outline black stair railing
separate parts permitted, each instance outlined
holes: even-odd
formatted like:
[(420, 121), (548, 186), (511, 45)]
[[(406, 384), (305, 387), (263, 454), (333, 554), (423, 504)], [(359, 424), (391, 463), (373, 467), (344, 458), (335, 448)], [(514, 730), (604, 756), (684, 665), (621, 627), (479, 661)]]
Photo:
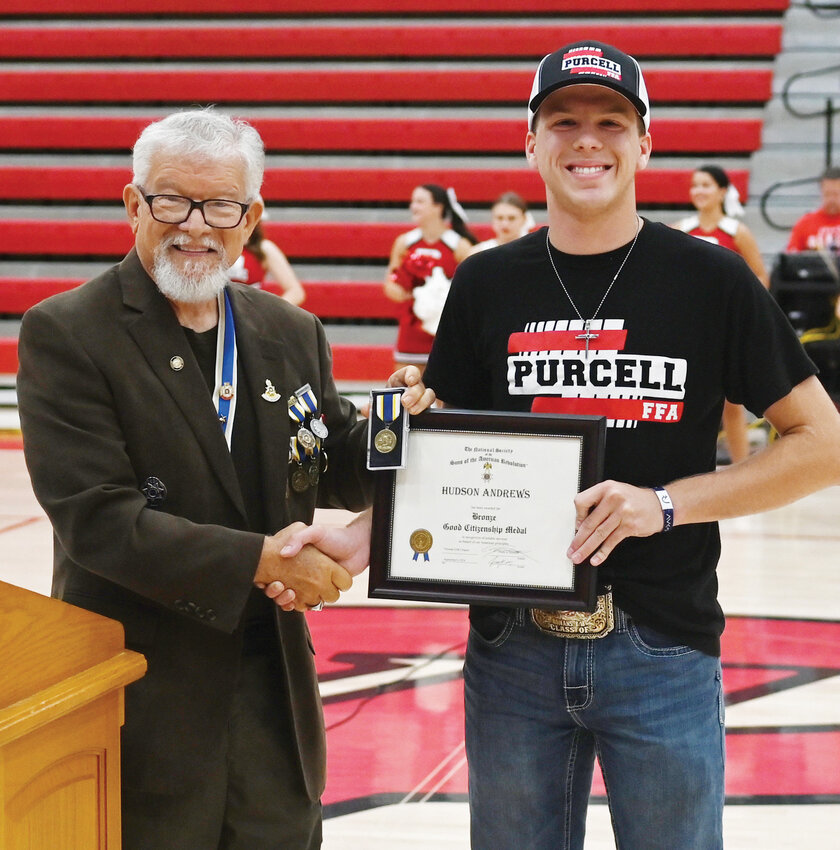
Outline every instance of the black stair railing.
[[(834, 127), (834, 117), (840, 110), (840, 96), (827, 96), (822, 107), (812, 111), (805, 112), (797, 108), (791, 101), (791, 91), (795, 85), (803, 79), (833, 75), (836, 74), (840, 79), (840, 64), (819, 69), (794, 74), (786, 81), (781, 94), (782, 103), (788, 112), (795, 117), (804, 119), (824, 116), (825, 122), (824, 145), (824, 165), (826, 169), (832, 166)], [(781, 191), (809, 184), (818, 184), (821, 178), (817, 175), (812, 177), (779, 181), (766, 188), (760, 199), (760, 209), (762, 217), (767, 224), (777, 230), (789, 230), (792, 226), (792, 222), (784, 223), (774, 220), (769, 211), (770, 200)], [(816, 8), (817, 4), (805, 3), (809, 8)], [(826, 5), (820, 5), (821, 10), (827, 9)], [(836, 7), (840, 12), (840, 5)], [(822, 95), (812, 95), (817, 97)]]
[(832, 18), (840, 16), (840, 4), (835, 2), (823, 3), (812, 2), (814, 0), (804, 0), (804, 2), (797, 2), (790, 4), (796, 8), (804, 8), (812, 12), (816, 17), (823, 18)]

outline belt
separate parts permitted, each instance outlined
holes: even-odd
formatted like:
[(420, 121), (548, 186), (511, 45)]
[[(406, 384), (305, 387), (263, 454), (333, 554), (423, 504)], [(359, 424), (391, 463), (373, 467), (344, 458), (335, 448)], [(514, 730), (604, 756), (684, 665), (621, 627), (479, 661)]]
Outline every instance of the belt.
[(536, 626), (546, 633), (556, 637), (580, 639), (596, 639), (604, 637), (614, 630), (615, 622), (612, 592), (608, 589), (603, 595), (598, 595), (595, 611), (590, 612), (580, 611), (531, 609), (531, 617)]

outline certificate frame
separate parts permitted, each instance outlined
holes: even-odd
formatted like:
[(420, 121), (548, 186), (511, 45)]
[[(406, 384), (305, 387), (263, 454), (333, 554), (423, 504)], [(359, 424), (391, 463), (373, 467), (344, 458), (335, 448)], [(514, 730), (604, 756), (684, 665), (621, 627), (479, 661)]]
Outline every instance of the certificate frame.
[[(597, 416), (455, 410), (447, 408), (429, 410), (410, 418), (407, 469), (377, 471), (373, 512), (368, 597), (428, 602), (464, 603), (590, 611), (596, 607), (597, 569), (588, 559), (574, 566), (564, 554), (574, 534), (574, 494), (602, 480), (607, 419)], [(497, 468), (504, 475), (519, 475), (522, 482), (533, 481), (535, 471), (540, 486), (555, 480), (568, 498), (558, 497), (566, 515), (569, 528), (550, 528), (560, 547), (551, 565), (532, 569), (527, 562), (545, 564), (545, 557), (521, 557), (515, 548), (499, 557), (497, 547), (508, 548), (501, 526), (442, 523), (439, 514), (463, 510), (460, 493), (467, 490), (466, 501), (477, 493), (532, 493), (518, 489), (457, 488), (444, 485), (456, 464), (496, 459), (496, 464), (484, 462), (484, 477), (490, 478)], [(545, 497), (537, 497), (532, 505), (515, 504), (516, 517), (526, 516), (523, 527), (508, 525), (505, 530), (516, 529), (535, 541), (543, 538)], [(458, 545), (433, 552), (435, 564), (427, 564), (434, 538), (452, 539), (451, 528), (475, 530), (477, 534), (455, 531)], [(556, 460), (561, 467), (546, 475), (546, 466), (503, 460), (516, 457)], [(564, 577), (557, 587), (529, 574), (554, 575), (555, 567)], [(460, 460), (451, 459), (459, 441), (466, 441), (462, 451), (480, 453)], [(495, 581), (482, 580), (478, 572), (501, 576)], [(495, 506), (490, 514), (470, 512), (483, 518), (500, 516)], [(468, 470), (481, 478), (482, 471), (476, 463)], [(409, 559), (406, 549), (407, 537), (414, 555)], [(498, 466), (525, 467), (521, 472)], [(417, 526), (413, 534), (405, 534), (408, 527)], [(507, 580), (508, 569), (517, 579)], [(503, 563), (500, 573), (494, 568)]]

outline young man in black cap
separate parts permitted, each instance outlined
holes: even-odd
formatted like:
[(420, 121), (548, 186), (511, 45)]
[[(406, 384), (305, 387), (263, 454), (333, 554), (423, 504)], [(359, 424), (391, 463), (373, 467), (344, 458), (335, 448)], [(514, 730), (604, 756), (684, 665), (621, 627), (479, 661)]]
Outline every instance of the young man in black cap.
[[(716, 520), (773, 508), (840, 480), (840, 419), (784, 316), (739, 255), (637, 216), (634, 179), (650, 158), (649, 101), (638, 62), (609, 45), (587, 41), (564, 46), (540, 63), (530, 101), (526, 156), (546, 184), (549, 227), (463, 261), (455, 275), (424, 378), (448, 407), (602, 415), (608, 423), (604, 481), (576, 496), (576, 531), (565, 557), (577, 564), (588, 558), (599, 567), (599, 618), (587, 618), (578, 613), (473, 606), (464, 674), (472, 845), (477, 850), (582, 848), (595, 755), (604, 774), (617, 845), (630, 850), (714, 850), (721, 847), (724, 792), (724, 732), (719, 640), (725, 621), (716, 598), (719, 536)], [(715, 470), (716, 438), (725, 397), (767, 417), (782, 437), (743, 463)], [(310, 531), (308, 536), (336, 558), (360, 557), (336, 532)]]

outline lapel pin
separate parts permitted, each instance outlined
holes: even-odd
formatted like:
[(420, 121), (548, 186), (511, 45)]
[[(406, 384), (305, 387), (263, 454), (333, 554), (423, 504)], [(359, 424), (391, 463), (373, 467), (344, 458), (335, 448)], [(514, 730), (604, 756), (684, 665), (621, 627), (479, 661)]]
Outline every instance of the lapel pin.
[(176, 355), (171, 358), (169, 362), (170, 368), (174, 371), (179, 371), (183, 369), (185, 364), (184, 360), (180, 355)]
[(278, 401), (281, 397), (278, 393), (270, 380), (266, 379), (265, 383), (266, 387), (261, 397), (265, 400), (273, 403)]

